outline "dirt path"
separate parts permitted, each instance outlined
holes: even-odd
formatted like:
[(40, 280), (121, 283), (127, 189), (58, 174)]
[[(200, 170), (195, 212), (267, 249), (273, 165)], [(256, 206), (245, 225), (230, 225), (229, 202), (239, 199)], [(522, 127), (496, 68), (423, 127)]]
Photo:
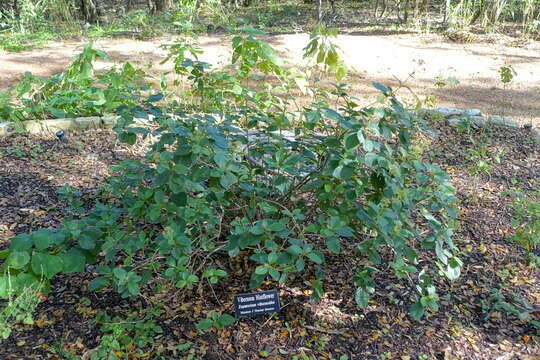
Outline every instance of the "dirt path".
[[(459, 44), (449, 42), (437, 35), (402, 34), (396, 35), (366, 35), (359, 33), (339, 35), (337, 42), (345, 52), (347, 60), (357, 71), (352, 74), (353, 91), (356, 96), (370, 98), (376, 92), (370, 85), (374, 81), (396, 86), (399, 80), (404, 81), (420, 96), (435, 95), (439, 106), (452, 106), (466, 108), (478, 108), (488, 115), (502, 115), (524, 123), (530, 123), (540, 128), (540, 44), (536, 43), (523, 48), (509, 47), (504, 45), (483, 43)], [(72, 56), (81, 50), (85, 42), (53, 43), (44, 48), (15, 54), (0, 52), (0, 90), (5, 89), (27, 70), (42, 77), (62, 70), (69, 62)], [(165, 42), (170, 42), (172, 38), (161, 38), (150, 41), (139, 41), (127, 39), (104, 39), (96, 41), (95, 46), (108, 52), (111, 61), (99, 63), (98, 67), (106, 67), (116, 62), (131, 61), (141, 64), (152, 64), (156, 71), (170, 70), (170, 64), (159, 65), (166, 52), (158, 46)], [(285, 57), (293, 63), (302, 62), (302, 50), (308, 40), (308, 34), (271, 35), (266, 38)], [(202, 60), (215, 64), (228, 61), (230, 50), (230, 36), (215, 35), (199, 38), (200, 45), (204, 52)], [(500, 81), (499, 70), (502, 65), (512, 65), (518, 74), (506, 88)], [(445, 79), (449, 77), (457, 79), (460, 83), (439, 88), (435, 85), (438, 78)]]

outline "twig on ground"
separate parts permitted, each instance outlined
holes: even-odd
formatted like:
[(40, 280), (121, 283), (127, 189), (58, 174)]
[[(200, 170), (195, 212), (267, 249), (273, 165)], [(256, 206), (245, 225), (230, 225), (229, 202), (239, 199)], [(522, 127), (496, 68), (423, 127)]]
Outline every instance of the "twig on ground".
[(346, 332), (343, 331), (335, 330), (329, 330), (316, 327), (308, 325), (303, 326), (308, 329), (320, 332), (337, 335), (342, 335)]

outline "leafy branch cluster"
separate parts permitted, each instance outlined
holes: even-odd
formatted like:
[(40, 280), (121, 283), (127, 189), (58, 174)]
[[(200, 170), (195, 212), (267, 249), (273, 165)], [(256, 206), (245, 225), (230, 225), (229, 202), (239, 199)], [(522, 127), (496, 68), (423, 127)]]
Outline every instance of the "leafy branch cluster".
[[(433, 279), (440, 273), (451, 279), (458, 277), (461, 264), (452, 241), (456, 212), (454, 191), (445, 173), (436, 166), (424, 162), (414, 146), (415, 136), (427, 129), (427, 124), (403, 107), (390, 88), (375, 83), (382, 94), (382, 107), (361, 108), (340, 84), (333, 91), (314, 90), (312, 104), (291, 111), (294, 101), (293, 87), (298, 83), (298, 72), (286, 68), (270, 46), (251, 34), (233, 39), (233, 65), (223, 70), (215, 70), (197, 59), (195, 48), (183, 41), (170, 47), (176, 75), (193, 85), (179, 97), (189, 98), (191, 107), (174, 101), (168, 106), (157, 104), (162, 96), (153, 96), (138, 107), (124, 107), (118, 111), (121, 119), (116, 129), (120, 140), (131, 144), (149, 135), (153, 140), (144, 158), (123, 161), (115, 170), (118, 175), (109, 179), (101, 202), (80, 219), (68, 219), (58, 229), (44, 229), (14, 237), (8, 250), (4, 252), (3, 276), (0, 280), (0, 298), (34, 283), (45, 282), (45, 292), (55, 274), (85, 271), (85, 265), (97, 263), (94, 271), (100, 274), (88, 284), (88, 290), (96, 291), (110, 285), (124, 297), (139, 295), (144, 288), (156, 283), (170, 284), (182, 289), (191, 289), (204, 280), (214, 285), (229, 275), (223, 261), (224, 256), (249, 258), (250, 288), (258, 288), (264, 280), (284, 285), (294, 273), (304, 274), (315, 301), (324, 295), (326, 258), (344, 253), (357, 255), (350, 261), (357, 271), (350, 281), (356, 285), (356, 301), (360, 307), (366, 307), (376, 288), (375, 273), (389, 266), (397, 278), (409, 280), (418, 291), (409, 313), (418, 320), (427, 309), (438, 310), (438, 298)], [(231, 317), (215, 313), (199, 324), (200, 329), (231, 324)], [(264, 77), (276, 79), (279, 85), (249, 86)], [(152, 127), (141, 127), (135, 117), (151, 118)], [(340, 62), (327, 56), (327, 64), (335, 73)], [(335, 110), (329, 104), (331, 97), (342, 106)]]
[(106, 115), (114, 114), (119, 107), (126, 106), (134, 106), (140, 102), (140, 97), (149, 87), (141, 85), (146, 75), (142, 70), (135, 69), (131, 63), (126, 63), (119, 69), (114, 67), (102, 74), (95, 74), (94, 63), (97, 59), (106, 60), (108, 55), (102, 51), (93, 48), (90, 42), (68, 67), (65, 71), (48, 78), (41, 78), (26, 72), (23, 78), (17, 85), (10, 88), (5, 92), (0, 92), (0, 118), (9, 121), (21, 121), (30, 119), (65, 118), (81, 116)]

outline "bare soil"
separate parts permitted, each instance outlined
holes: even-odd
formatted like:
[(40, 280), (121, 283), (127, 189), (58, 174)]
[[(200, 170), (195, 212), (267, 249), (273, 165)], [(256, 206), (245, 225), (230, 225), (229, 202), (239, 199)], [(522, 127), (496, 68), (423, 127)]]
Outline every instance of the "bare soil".
[[(465, 43), (454, 42), (438, 34), (350, 31), (342, 33), (336, 41), (344, 52), (347, 62), (355, 69), (347, 80), (352, 86), (352, 94), (365, 99), (367, 103), (372, 100), (376, 91), (370, 84), (375, 81), (393, 86), (404, 83), (421, 98), (432, 95), (436, 97), (436, 105), (480, 109), (484, 114), (504, 116), (525, 124), (540, 127), (540, 42), (523, 43), (496, 39), (485, 39), (481, 42)], [(43, 48), (19, 53), (0, 52), (0, 91), (12, 85), (28, 70), (38, 76), (48, 76), (64, 69), (74, 55), (81, 51), (87, 40), (52, 43)], [(128, 39), (100, 39), (95, 41), (95, 46), (108, 52), (110, 60), (96, 64), (101, 68), (128, 61), (142, 65), (152, 65), (151, 74), (171, 70), (171, 63), (160, 65), (167, 52), (159, 46), (175, 39), (169, 36), (145, 41)], [(302, 64), (302, 50), (309, 38), (309, 34), (279, 34), (264, 37), (292, 64)], [(212, 35), (199, 37), (200, 48), (205, 51), (201, 59), (218, 66), (230, 60), (230, 35)], [(518, 73), (510, 84), (504, 85), (500, 80), (499, 68), (510, 64)], [(456, 79), (459, 83), (439, 87), (434, 84), (449, 77)]]

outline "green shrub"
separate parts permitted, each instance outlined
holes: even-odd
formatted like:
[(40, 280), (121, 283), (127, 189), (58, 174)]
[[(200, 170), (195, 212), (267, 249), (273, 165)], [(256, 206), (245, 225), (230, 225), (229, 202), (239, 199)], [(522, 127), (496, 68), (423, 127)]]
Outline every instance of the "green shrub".
[[(226, 251), (232, 258), (247, 250), (256, 266), (249, 286), (256, 288), (267, 278), (283, 284), (290, 272), (301, 272), (324, 265), (325, 253), (341, 253), (343, 247), (354, 247), (361, 257), (368, 257), (374, 266), (388, 260), (399, 279), (418, 272), (419, 250), (434, 250), (434, 260), (451, 279), (459, 269), (459, 261), (453, 255), (452, 226), (455, 215), (453, 191), (442, 171), (435, 166), (423, 163), (418, 155), (411, 151), (412, 138), (422, 123), (393, 100), (394, 108), (354, 110), (352, 102), (340, 112), (327, 108), (311, 108), (304, 113), (302, 122), (280, 127), (283, 118), (268, 114), (264, 117), (248, 108), (219, 118), (211, 115), (159, 116), (154, 120), (161, 127), (152, 134), (159, 138), (143, 159), (126, 161), (117, 169), (122, 175), (110, 180), (109, 192), (121, 202), (106, 205), (98, 204), (93, 212), (81, 220), (67, 222), (64, 228), (20, 235), (14, 238), (4, 267), (23, 276), (51, 278), (59, 272), (83, 271), (83, 263), (93, 262), (99, 252), (103, 254), (103, 264), (97, 267), (102, 276), (90, 282), (89, 289), (96, 290), (111, 283), (124, 296), (136, 295), (156, 272), (179, 287), (191, 288), (200, 278), (205, 270), (197, 260), (202, 252), (211, 255)], [(436, 308), (436, 295), (428, 273), (430, 269), (423, 268), (419, 273), (418, 287), (421, 297), (415, 311), (428, 307)], [(373, 286), (367, 272), (356, 280), (358, 303), (364, 306)], [(147, 133), (145, 129), (132, 127), (120, 131), (121, 140), (133, 143), (138, 132)], [(311, 282), (315, 297), (322, 295), (322, 281)], [(380, 254), (386, 248), (394, 249), (393, 259), (382, 258)], [(246, 119), (247, 127), (240, 127), (237, 119)], [(322, 135), (313, 129), (324, 129), (326, 134)], [(427, 221), (417, 226), (419, 217)]]
[(148, 88), (144, 83), (145, 72), (136, 69), (129, 63), (124, 64), (121, 69), (112, 68), (102, 74), (96, 74), (94, 70), (94, 62), (98, 59), (107, 59), (107, 54), (102, 51), (94, 49), (91, 43), (86, 46), (81, 54), (77, 55), (66, 71), (48, 78), (40, 78), (27, 72), (18, 85), (9, 89), (7, 93), (0, 92), (0, 116), (6, 120), (17, 121), (29, 119), (64, 118), (81, 116), (108, 115), (116, 113), (117, 109), (126, 106), (132, 107), (142, 103), (141, 96)]
[(373, 274), (389, 266), (398, 279), (415, 277), (416, 295), (410, 314), (418, 320), (426, 309), (437, 310), (437, 294), (431, 278), (440, 273), (451, 279), (458, 277), (461, 264), (452, 240), (456, 212), (454, 191), (445, 173), (436, 166), (423, 162), (414, 145), (415, 136), (427, 129), (427, 124), (403, 107), (390, 89), (378, 84), (384, 106), (377, 108), (360, 108), (340, 84), (334, 94), (342, 107), (334, 110), (328, 106), (330, 91), (300, 112), (287, 112), (287, 96), (274, 95), (268, 88), (254, 89), (248, 87), (253, 70), (274, 75), (282, 82), (282, 90), (294, 82), (270, 47), (251, 36), (234, 39), (233, 73), (228, 74), (236, 91), (228, 91), (230, 83), (216, 90), (212, 85), (225, 73), (211, 71), (201, 62), (186, 59), (184, 46), (178, 49), (177, 72), (192, 82), (191, 94), (205, 104), (216, 103), (215, 113), (172, 113), (153, 104), (161, 95), (151, 96), (145, 108), (153, 117), (153, 130), (136, 126), (133, 118), (146, 116), (139, 107), (122, 110), (117, 130), (120, 140), (134, 145), (138, 137), (151, 135), (154, 140), (143, 158), (125, 161), (114, 169), (119, 175), (109, 179), (102, 202), (80, 220), (67, 220), (60, 229), (45, 229), (13, 238), (2, 268), (22, 287), (42, 279), (50, 279), (60, 272), (83, 271), (85, 264), (100, 261), (95, 271), (101, 275), (89, 283), (88, 290), (95, 291), (110, 285), (125, 297), (138, 295), (149, 282), (166, 282), (182, 289), (191, 289), (204, 278), (215, 284), (228, 274), (217, 259), (223, 257), (249, 257), (252, 265), (249, 288), (258, 288), (265, 279), (280, 284), (286, 283), (291, 273), (308, 273), (313, 280), (305, 283), (313, 289), (313, 301), (324, 295), (326, 257), (330, 255), (356, 254), (358, 267), (351, 280), (356, 286), (356, 302), (364, 308), (377, 287)]

